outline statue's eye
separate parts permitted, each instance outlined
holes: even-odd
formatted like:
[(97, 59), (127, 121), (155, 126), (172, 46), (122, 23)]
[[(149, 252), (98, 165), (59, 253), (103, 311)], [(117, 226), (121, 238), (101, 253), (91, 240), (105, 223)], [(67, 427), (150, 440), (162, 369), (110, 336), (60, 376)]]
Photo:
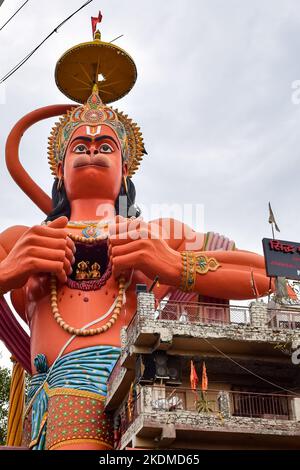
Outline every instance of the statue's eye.
[(109, 144), (106, 143), (102, 144), (99, 148), (99, 152), (102, 153), (112, 153), (113, 151), (113, 149)]
[(73, 150), (74, 153), (84, 153), (88, 150), (86, 145), (82, 144), (78, 144)]

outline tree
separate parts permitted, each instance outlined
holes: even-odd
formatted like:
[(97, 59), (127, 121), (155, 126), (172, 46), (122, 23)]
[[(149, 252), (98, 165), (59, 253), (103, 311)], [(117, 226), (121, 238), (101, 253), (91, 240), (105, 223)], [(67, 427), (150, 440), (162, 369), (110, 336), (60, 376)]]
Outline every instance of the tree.
[(0, 368), (0, 445), (5, 445), (6, 436), (7, 428), (8, 411), (9, 405), (9, 393), (10, 389), (11, 373), (8, 368)]

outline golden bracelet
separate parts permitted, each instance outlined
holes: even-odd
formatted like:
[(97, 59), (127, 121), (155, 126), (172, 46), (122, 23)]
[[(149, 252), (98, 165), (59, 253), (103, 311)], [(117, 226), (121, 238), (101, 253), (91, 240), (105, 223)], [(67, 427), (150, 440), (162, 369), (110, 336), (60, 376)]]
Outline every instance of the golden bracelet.
[(215, 258), (209, 258), (202, 253), (190, 251), (181, 251), (182, 263), (181, 290), (187, 292), (194, 291), (196, 281), (196, 277), (197, 273), (203, 275), (210, 271), (215, 271), (221, 266)]

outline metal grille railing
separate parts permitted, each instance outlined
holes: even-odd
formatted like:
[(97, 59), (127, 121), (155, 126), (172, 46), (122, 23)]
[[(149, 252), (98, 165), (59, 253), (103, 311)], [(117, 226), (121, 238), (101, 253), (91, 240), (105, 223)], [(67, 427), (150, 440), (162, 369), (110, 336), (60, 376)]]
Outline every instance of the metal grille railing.
[(268, 309), (268, 313), (269, 317), (268, 326), (272, 328), (289, 329), (300, 329), (300, 310), (278, 309)]
[(248, 307), (238, 306), (231, 306), (227, 305), (192, 302), (168, 301), (160, 301), (156, 313), (156, 318), (160, 320), (169, 320), (178, 321), (184, 323), (197, 323), (223, 325), (230, 324), (250, 324), (250, 315)]
[[(284, 419), (293, 419), (291, 404), (291, 396), (280, 394), (246, 392), (228, 391), (231, 407), (231, 413), (233, 416), (265, 418), (273, 419), (277, 418)], [(178, 388), (166, 387), (162, 388), (156, 387), (152, 389), (152, 409), (159, 411), (174, 411), (179, 410), (194, 411), (210, 413), (215, 413), (220, 411), (218, 403), (219, 390), (209, 390), (203, 393), (199, 392), (195, 392), (187, 388)]]
[(293, 419), (291, 404), (291, 397), (286, 395), (263, 393), (235, 392), (231, 391), (232, 415), (234, 416), (249, 417), (253, 418), (282, 419), (288, 420)]

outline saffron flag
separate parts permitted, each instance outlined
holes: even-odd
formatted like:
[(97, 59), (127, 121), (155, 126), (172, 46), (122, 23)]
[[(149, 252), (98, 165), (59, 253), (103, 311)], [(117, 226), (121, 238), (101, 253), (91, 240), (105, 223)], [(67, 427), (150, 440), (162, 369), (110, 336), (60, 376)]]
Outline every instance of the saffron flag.
[(202, 391), (206, 391), (208, 388), (208, 380), (207, 375), (205, 362), (203, 360), (202, 371), (202, 383), (201, 385)]
[(101, 22), (102, 18), (102, 15), (100, 11), (99, 12), (98, 17), (91, 17), (92, 28), (93, 38), (96, 30), (96, 28), (97, 24)]
[(130, 388), (127, 404), (128, 414), (128, 419), (130, 423), (133, 417), (133, 412), (134, 398), (133, 394), (134, 390), (134, 385), (132, 381)]
[(191, 390), (196, 391), (197, 385), (199, 381), (194, 364), (192, 360), (191, 359), (190, 377)]

